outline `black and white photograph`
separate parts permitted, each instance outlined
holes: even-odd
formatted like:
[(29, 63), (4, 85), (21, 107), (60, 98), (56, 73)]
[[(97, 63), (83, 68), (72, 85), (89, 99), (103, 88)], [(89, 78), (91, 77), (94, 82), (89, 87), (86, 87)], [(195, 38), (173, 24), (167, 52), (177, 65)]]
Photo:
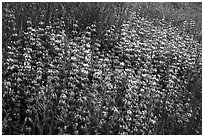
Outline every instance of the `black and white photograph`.
[(2, 135), (202, 135), (202, 2), (101, 2), (24, 2), (2, 2), (2, 46), (1, 50), (2, 90), (1, 95)]

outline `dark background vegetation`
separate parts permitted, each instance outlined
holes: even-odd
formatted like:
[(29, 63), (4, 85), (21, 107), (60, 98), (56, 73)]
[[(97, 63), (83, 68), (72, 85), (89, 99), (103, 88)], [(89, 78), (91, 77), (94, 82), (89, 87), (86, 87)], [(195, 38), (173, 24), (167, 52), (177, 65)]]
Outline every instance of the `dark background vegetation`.
[(2, 127), (2, 134), (122, 134), (202, 134), (202, 80), (201, 76), (202, 22), (202, 3), (187, 2), (181, 3), (80, 3), (2, 3)]

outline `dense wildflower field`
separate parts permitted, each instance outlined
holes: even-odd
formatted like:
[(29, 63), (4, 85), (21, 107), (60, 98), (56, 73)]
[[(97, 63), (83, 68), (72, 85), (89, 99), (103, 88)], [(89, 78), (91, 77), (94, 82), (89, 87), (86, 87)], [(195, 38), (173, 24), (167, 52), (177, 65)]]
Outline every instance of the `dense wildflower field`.
[[(150, 3), (2, 3), (2, 109), (2, 134), (49, 134), (118, 135), (167, 135), (202, 134), (202, 46), (201, 41), (202, 37), (199, 17), (202, 15), (197, 11), (193, 10), (192, 6), (199, 8), (199, 3)], [(191, 14), (185, 15), (185, 7), (191, 7)], [(161, 13), (156, 8), (160, 8)]]

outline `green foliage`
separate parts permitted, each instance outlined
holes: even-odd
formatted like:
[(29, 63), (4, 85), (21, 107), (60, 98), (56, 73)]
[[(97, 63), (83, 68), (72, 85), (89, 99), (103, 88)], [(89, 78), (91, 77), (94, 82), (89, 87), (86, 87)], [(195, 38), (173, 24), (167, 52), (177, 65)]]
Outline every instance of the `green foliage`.
[[(2, 130), (3, 134), (92, 134), (128, 135), (151, 134), (202, 134), (202, 84), (201, 71), (202, 66), (201, 61), (202, 46), (195, 38), (192, 34), (185, 31), (188, 27), (187, 22), (181, 29), (163, 18), (155, 20), (150, 20), (146, 14), (144, 9), (134, 10), (138, 3), (41, 3), (3, 3), (3, 7), (2, 64)], [(179, 4), (171, 4), (180, 8)], [(24, 11), (33, 11), (28, 13)], [(193, 30), (194, 25), (191, 25)]]

